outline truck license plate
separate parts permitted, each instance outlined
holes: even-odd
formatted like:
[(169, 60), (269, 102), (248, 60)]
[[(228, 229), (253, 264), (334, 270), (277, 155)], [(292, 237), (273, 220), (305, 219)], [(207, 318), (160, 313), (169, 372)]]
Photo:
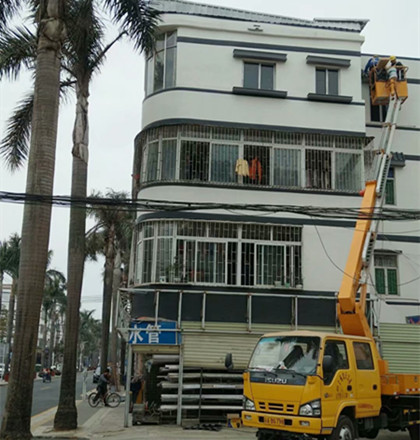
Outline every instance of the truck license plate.
[(265, 422), (266, 423), (272, 425), (284, 425), (284, 418), (267, 417), (266, 416), (264, 420)]

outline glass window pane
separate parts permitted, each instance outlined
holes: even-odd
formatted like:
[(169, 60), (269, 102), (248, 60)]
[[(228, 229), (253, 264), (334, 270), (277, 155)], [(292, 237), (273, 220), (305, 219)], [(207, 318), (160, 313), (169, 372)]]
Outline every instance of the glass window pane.
[(153, 92), (153, 85), (154, 87), (153, 80), (154, 74), (153, 70), (154, 64), (154, 59), (155, 58), (151, 57), (147, 60), (146, 65), (146, 79), (145, 90), (146, 96), (147, 96)]
[(331, 189), (331, 152), (323, 150), (311, 150), (307, 149), (305, 155), (306, 187), (324, 189)]
[(257, 285), (285, 286), (284, 246), (263, 246), (257, 246)]
[(237, 178), (235, 172), (235, 168), (238, 157), (238, 146), (234, 145), (225, 145), (213, 144), (212, 147), (211, 170), (211, 181), (218, 182), (236, 182)]
[(301, 160), (301, 154), (300, 150), (284, 149), (274, 149), (274, 185), (283, 186), (300, 186)]
[(338, 95), (338, 70), (329, 70), (328, 73), (328, 94), (333, 95)]
[(167, 35), (166, 47), (168, 48), (176, 46), (177, 40), (177, 36), (176, 31), (172, 31), (174, 32), (169, 32), (165, 35)]
[(164, 69), (164, 51), (156, 53), (155, 57), (154, 70), (154, 84), (153, 91), (157, 91), (162, 89), (163, 87)]
[(326, 94), (326, 70), (324, 69), (316, 69), (316, 93), (321, 94)]
[(152, 281), (152, 272), (153, 254), (153, 250), (154, 240), (150, 239), (143, 242), (143, 264), (142, 279), (142, 283), (147, 283)]
[(173, 282), (174, 274), (172, 267), (173, 258), (172, 257), (172, 238), (159, 238), (157, 241), (156, 271), (155, 282)]
[(181, 145), (180, 179), (206, 181), (208, 180), (209, 166), (209, 148), (210, 144), (206, 142), (183, 141)]
[(166, 50), (166, 59), (165, 80), (165, 88), (175, 87), (176, 60), (176, 47), (173, 47)]
[(335, 185), (336, 189), (341, 190), (356, 191), (361, 188), (361, 154), (340, 153), (336, 153)]
[(251, 63), (244, 63), (244, 87), (247, 88), (252, 88), (257, 89), (258, 87), (258, 80), (259, 64)]
[(176, 139), (172, 140), (162, 140), (162, 159), (161, 180), (175, 180), (176, 164), (176, 151), (177, 143)]
[(385, 270), (381, 268), (375, 268), (375, 276), (376, 290), (378, 294), (385, 294)]
[(385, 192), (385, 203), (390, 205), (394, 205), (395, 203), (394, 183), (394, 181), (393, 179), (389, 179), (386, 181)]
[(353, 345), (356, 361), (357, 369), (366, 370), (374, 370), (374, 365), (370, 345), (367, 343), (358, 342), (354, 342)]
[(261, 89), (266, 90), (273, 90), (274, 88), (273, 83), (274, 85), (274, 66), (270, 65), (261, 65)]
[(388, 292), (386, 292), (390, 295), (398, 295), (397, 275), (397, 270), (395, 269), (388, 269), (387, 272)]
[(158, 142), (153, 142), (148, 145), (147, 169), (146, 172), (146, 181), (153, 181), (157, 180), (158, 157), (158, 152), (159, 146)]

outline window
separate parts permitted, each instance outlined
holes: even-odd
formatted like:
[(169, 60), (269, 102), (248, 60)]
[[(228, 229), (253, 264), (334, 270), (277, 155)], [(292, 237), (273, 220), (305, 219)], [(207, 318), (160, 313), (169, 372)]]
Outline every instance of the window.
[(316, 68), (316, 93), (319, 94), (338, 95), (338, 70), (329, 69), (323, 68)]
[(340, 190), (357, 191), (361, 186), (361, 155), (359, 154), (337, 152), (335, 155), (335, 165), (336, 163), (335, 172), (335, 189)]
[(238, 145), (234, 145), (212, 144), (211, 161), (211, 181), (227, 183), (237, 182), (237, 177), (235, 173), (235, 167), (238, 159), (239, 149)]
[(146, 96), (157, 91), (175, 86), (176, 74), (176, 46), (177, 40), (176, 31), (160, 34), (156, 39), (155, 49), (147, 60), (146, 67)]
[(270, 64), (253, 63), (245, 62), (244, 65), (244, 88), (258, 89), (267, 90), (274, 90), (274, 65)]
[(306, 162), (305, 166), (306, 170), (306, 188), (332, 189), (332, 184), (331, 180), (332, 174), (332, 170), (331, 151), (319, 150), (311, 150), (306, 150)]
[(398, 295), (398, 284), (397, 261), (397, 255), (393, 254), (379, 253), (375, 253), (374, 258), (375, 274), (375, 278), (376, 290), (378, 294)]
[(344, 341), (332, 340), (327, 340), (325, 346), (325, 350), (324, 355), (328, 355), (332, 357), (333, 363), (333, 369), (329, 374), (324, 373), (325, 384), (330, 384), (336, 372), (336, 371), (349, 368), (348, 361), (346, 346)]
[(370, 120), (374, 122), (385, 122), (387, 113), (388, 106), (384, 105), (373, 105), (371, 101), (370, 108)]
[(389, 170), (386, 182), (385, 189), (385, 204), (391, 205), (395, 205), (395, 177), (394, 179), (395, 174), (395, 170), (392, 166)]
[(254, 224), (243, 224), (191, 221), (158, 221), (143, 223), (139, 230), (139, 249), (138, 254), (142, 260), (142, 266), (138, 264), (136, 278), (140, 283), (161, 282), (186, 282), (228, 285), (292, 287), (302, 284), (301, 227), (291, 226), (277, 226)]
[(181, 125), (148, 130), (140, 146), (142, 168), (139, 172), (141, 184), (157, 181), (172, 181), (176, 180), (202, 182), (209, 182), (226, 186), (251, 185), (298, 188), (306, 188), (347, 192), (356, 192), (363, 188), (362, 176), (363, 165), (368, 163), (367, 158), (363, 159), (364, 149), (364, 138), (357, 137), (277, 132), (265, 130), (244, 130), (194, 125)]
[(186, 141), (181, 142), (181, 152), (180, 175), (180, 180), (189, 180), (208, 181), (209, 173), (209, 152), (210, 144), (206, 142)]
[(274, 177), (273, 175), (274, 185), (290, 187), (297, 187), (301, 186), (301, 151), (294, 149), (274, 149)]
[(353, 345), (356, 361), (357, 369), (362, 370), (374, 370), (374, 364), (370, 346), (368, 343), (354, 342)]

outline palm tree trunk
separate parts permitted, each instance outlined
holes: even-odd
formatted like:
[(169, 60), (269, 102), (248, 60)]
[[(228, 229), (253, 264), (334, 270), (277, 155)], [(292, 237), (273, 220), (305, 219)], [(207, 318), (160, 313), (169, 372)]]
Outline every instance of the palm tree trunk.
[(114, 266), (113, 280), (112, 295), (112, 321), (111, 344), (111, 358), (113, 381), (118, 390), (119, 384), (119, 379), (117, 369), (117, 337), (118, 339), (117, 330), (117, 298), (118, 290), (121, 284), (121, 252), (122, 251), (118, 250), (115, 257)]
[[(19, 272), (20, 276), (17, 295), (18, 299), (11, 374), (0, 436), (3, 440), (16, 439), (31, 439), (30, 427), (33, 387), (33, 377), (35, 365), (37, 337), (47, 261), (51, 216), (51, 204), (46, 203), (42, 204), (26, 203), (24, 209)], [(28, 165), (26, 193), (51, 197), (53, 188), (58, 116), (61, 47), (64, 36), (64, 24), (63, 20), (65, 0), (44, 0), (40, 10), (34, 95), (34, 101), (30, 151)]]
[[(75, 366), (77, 362), (77, 351), (79, 327), (79, 314), (85, 258), (85, 247), (86, 213), (84, 208), (72, 205), (70, 215), (68, 256), (67, 291), (68, 300), (65, 323), (64, 360), (61, 382), (59, 403), (57, 412), (54, 421), (54, 429), (59, 430), (77, 429), (77, 411), (75, 403), (76, 397), (76, 373)], [(74, 145), (72, 152), (73, 158), (72, 187), (71, 192), (72, 198), (86, 198), (87, 193), (88, 129), (88, 87), (80, 89), (78, 84), (76, 91), (77, 96), (76, 115), (73, 132)]]
[(13, 327), (15, 311), (15, 300), (17, 284), (17, 280), (13, 279), (12, 284), (9, 300), (9, 304), (7, 322), (7, 330), (6, 337), (7, 353), (5, 363), (4, 372), (9, 373), (10, 362), (12, 350), (12, 343)]
[(104, 286), (103, 293), (102, 322), (102, 328), (101, 363), (101, 371), (103, 371), (107, 368), (108, 358), (109, 333), (112, 295), (112, 290), (114, 266), (115, 254), (114, 246), (115, 236), (115, 228), (113, 224), (109, 231), (109, 235), (106, 241), (105, 264)]
[(49, 367), (53, 364), (55, 364), (55, 360), (54, 353), (55, 347), (56, 327), (57, 314), (56, 311), (52, 311), (50, 317), (50, 335), (49, 354), (50, 358), (49, 359)]
[(47, 342), (48, 322), (48, 313), (47, 309), (44, 309), (44, 317), (43, 338), (42, 345), (41, 360), (41, 364), (42, 368), (43, 368), (47, 367), (46, 362), (46, 354)]

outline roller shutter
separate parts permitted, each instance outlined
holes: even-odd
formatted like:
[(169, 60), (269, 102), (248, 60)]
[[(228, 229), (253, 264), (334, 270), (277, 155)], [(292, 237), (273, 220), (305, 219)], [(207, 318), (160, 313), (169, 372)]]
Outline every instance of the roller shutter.
[[(206, 331), (199, 331), (199, 323), (190, 323), (184, 326), (183, 336), (184, 354), (184, 364), (186, 367), (190, 366), (208, 368), (224, 368), (225, 355), (232, 352), (235, 369), (245, 369), (257, 341), (264, 333), (280, 331), (287, 331), (294, 330), (290, 326), (257, 324), (252, 326), (252, 333), (248, 333), (243, 324), (231, 323), (206, 323)], [(299, 327), (300, 330), (326, 331), (333, 332), (334, 328), (322, 327)]]
[(393, 373), (419, 373), (420, 367), (420, 325), (406, 324), (386, 324), (382, 323), (380, 326), (380, 337), (383, 357), (389, 362), (389, 370)]

